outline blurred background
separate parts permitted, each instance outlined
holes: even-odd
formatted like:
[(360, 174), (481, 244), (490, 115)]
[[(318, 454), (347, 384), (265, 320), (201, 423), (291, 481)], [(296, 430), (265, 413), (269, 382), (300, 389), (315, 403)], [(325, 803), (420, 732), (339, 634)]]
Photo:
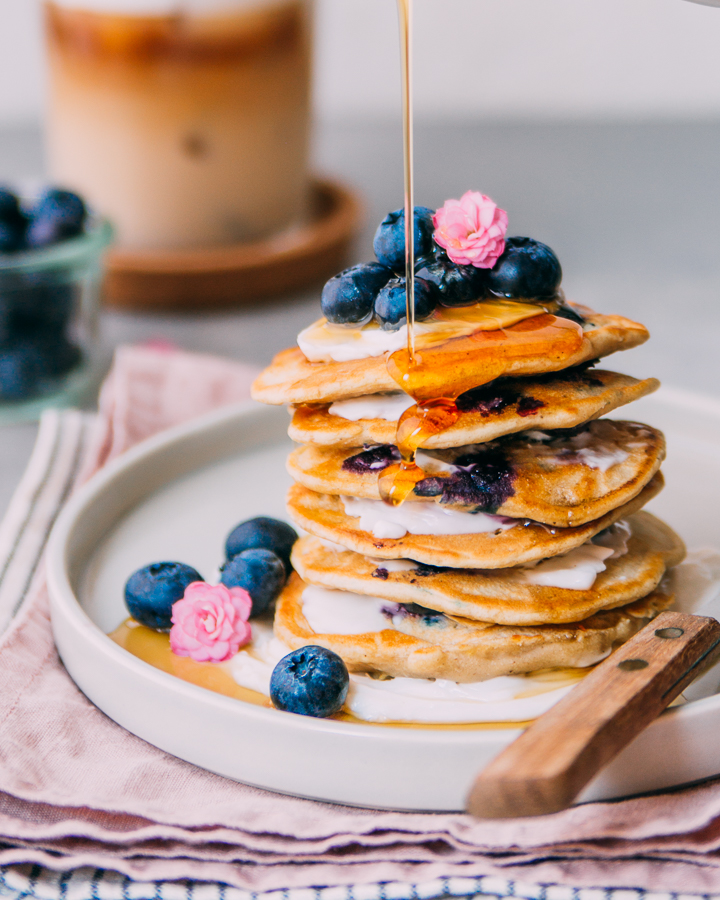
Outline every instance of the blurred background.
[[(720, 114), (720, 79), (718, 75), (718, 15), (713, 9), (673, 0), (415, 0), (417, 53), (416, 98), (418, 115), (423, 118), (445, 117), (509, 119), (590, 118), (714, 117)], [(315, 108), (319, 119), (395, 116), (398, 109), (398, 66), (395, 0), (317, 0)], [(44, 73), (39, 0), (0, 0), (0, 121), (3, 125), (36, 123), (43, 113)]]
[[(488, 193), (510, 213), (509, 234), (527, 234), (550, 244), (563, 262), (565, 290), (570, 299), (640, 319), (650, 327), (654, 340), (621, 360), (624, 370), (637, 375), (656, 375), (672, 386), (720, 396), (716, 364), (720, 334), (720, 9), (679, 0), (416, 0), (416, 202), (435, 207), (471, 188)], [(398, 41), (395, 0), (316, 0), (311, 170), (329, 175), (358, 191), (366, 215), (347, 262), (370, 259), (373, 231), (386, 212), (402, 204), (402, 162)], [(161, 312), (103, 311), (100, 322), (101, 343), (106, 359), (118, 342), (163, 338), (189, 349), (221, 353), (263, 365), (320, 311), (318, 283), (310, 288), (221, 311)], [(0, 0), (0, 182), (42, 178), (46, 166), (42, 135), (48, 93), (39, 0)]]

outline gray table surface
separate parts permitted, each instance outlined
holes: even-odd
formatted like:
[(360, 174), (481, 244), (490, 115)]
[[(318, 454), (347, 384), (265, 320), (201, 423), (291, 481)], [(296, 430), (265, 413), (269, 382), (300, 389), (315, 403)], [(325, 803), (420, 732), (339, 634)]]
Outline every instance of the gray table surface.
[[(553, 246), (563, 263), (566, 295), (601, 311), (615, 312), (639, 319), (649, 327), (654, 338), (645, 346), (613, 360), (613, 366), (637, 376), (659, 376), (666, 384), (720, 396), (717, 347), (720, 337), (720, 122), (675, 121), (631, 123), (420, 123), (416, 134), (417, 202), (434, 207), (470, 188), (484, 191), (510, 212), (509, 234), (528, 234)], [(293, 343), (297, 332), (319, 314), (319, 288), (230, 312), (175, 315), (103, 313), (100, 336), (108, 358), (116, 344), (164, 336), (187, 349), (218, 353), (264, 365), (275, 352)], [(402, 177), (401, 137), (397, 122), (357, 121), (325, 123), (316, 128), (315, 168), (343, 178), (364, 194), (367, 219), (355, 249), (356, 261), (372, 258), (372, 232), (386, 212), (401, 205)], [(0, 130), (0, 181), (39, 178), (44, 170), (40, 129)], [(6, 505), (29, 457), (35, 434), (33, 425), (0, 426), (0, 515)]]

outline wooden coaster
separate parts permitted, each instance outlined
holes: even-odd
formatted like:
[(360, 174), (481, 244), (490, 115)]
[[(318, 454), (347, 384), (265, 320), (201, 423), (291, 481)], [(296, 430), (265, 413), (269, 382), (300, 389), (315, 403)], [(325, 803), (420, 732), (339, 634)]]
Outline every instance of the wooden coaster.
[(137, 251), (111, 250), (107, 256), (107, 272), (104, 287), (104, 300), (107, 305), (129, 309), (193, 309), (228, 307), (298, 290), (326, 279), (343, 268), (347, 260), (351, 241), (357, 230), (361, 216), (361, 205), (357, 195), (339, 183), (327, 180), (315, 180), (312, 185), (311, 218), (307, 224), (291, 232), (250, 243), (182, 251)]

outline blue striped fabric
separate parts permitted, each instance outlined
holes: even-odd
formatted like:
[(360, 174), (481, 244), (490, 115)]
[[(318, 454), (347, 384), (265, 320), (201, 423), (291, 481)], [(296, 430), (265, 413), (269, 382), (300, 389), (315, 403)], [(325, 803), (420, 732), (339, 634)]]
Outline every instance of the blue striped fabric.
[(667, 892), (649, 892), (633, 889), (574, 888), (565, 886), (530, 884), (488, 876), (473, 878), (444, 878), (417, 884), (396, 882), (308, 889), (279, 890), (262, 893), (255, 893), (223, 885), (188, 881), (180, 882), (136, 882), (110, 871), (86, 869), (64, 872), (58, 872), (37, 866), (8, 866), (0, 869), (0, 897), (13, 899), (32, 898), (39, 900), (432, 900), (456, 897), (516, 897), (525, 900), (686, 900), (692, 900), (720, 898), (720, 894), (682, 894)]

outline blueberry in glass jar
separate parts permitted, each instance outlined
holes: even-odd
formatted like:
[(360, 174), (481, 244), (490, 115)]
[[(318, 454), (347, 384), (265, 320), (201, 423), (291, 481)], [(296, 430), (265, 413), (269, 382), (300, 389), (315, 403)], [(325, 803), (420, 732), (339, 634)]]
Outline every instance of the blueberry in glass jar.
[(34, 396), (40, 391), (45, 368), (45, 364), (41, 350), (36, 343), (26, 340), (14, 340), (0, 347), (0, 401), (17, 402)]
[(379, 291), (393, 276), (393, 270), (379, 263), (371, 262), (354, 266), (331, 278), (324, 286), (321, 298), (321, 306), (323, 314), (330, 323), (348, 325), (363, 325), (372, 319), (374, 301)]
[[(405, 278), (394, 278), (385, 285), (376, 298), (374, 311), (376, 320), (384, 331), (396, 331), (407, 322), (406, 299), (407, 295)], [(415, 318), (417, 322), (428, 318), (434, 311), (438, 304), (438, 290), (436, 285), (431, 282), (420, 278), (415, 278)]]
[(10, 190), (0, 187), (0, 253), (6, 253), (15, 252), (23, 249), (25, 241), (25, 232), (27, 224), (27, 220), (21, 209), (18, 197)]
[(526, 298), (551, 298), (557, 291), (562, 279), (562, 270), (559, 260), (550, 247), (531, 238), (523, 237), (513, 237), (506, 240), (504, 251), (488, 274), (487, 279), (488, 288), (493, 294), (511, 299)]
[(251, 617), (259, 615), (267, 610), (270, 605), (277, 597), (285, 584), (287, 576), (284, 561), (272, 551), (258, 548), (245, 550), (224, 564), (221, 570), (221, 583), (229, 588), (238, 587), (247, 591), (252, 601)]
[(246, 550), (258, 548), (273, 551), (283, 562), (288, 576), (292, 570), (290, 559), (292, 548), (298, 537), (297, 533), (291, 526), (284, 522), (270, 517), (256, 517), (243, 522), (234, 528), (227, 538), (225, 548), (226, 557), (229, 560)]
[(320, 646), (310, 645), (294, 651), (280, 660), (272, 672), (270, 683), (270, 695), (275, 708), (297, 714), (324, 718), (340, 711), (347, 696), (349, 685), (349, 675), (344, 660), (334, 652)]
[[(377, 229), (373, 243), (373, 248), (379, 261), (397, 272), (402, 272), (405, 268), (405, 213), (403, 208), (389, 213)], [(433, 247), (433, 234), (434, 228), (433, 219), (434, 211), (426, 207), (416, 206), (414, 210), (414, 226), (413, 233), (415, 258), (431, 253)]]
[(37, 339), (36, 344), (42, 354), (44, 373), (48, 379), (56, 379), (68, 373), (79, 365), (82, 360), (82, 353), (79, 347), (71, 341), (64, 334), (60, 334), (55, 337), (49, 336), (41, 336)]
[(12, 313), (10, 304), (0, 288), (0, 348), (7, 346), (10, 342), (13, 336), (12, 321)]
[(45, 191), (31, 209), (26, 235), (27, 246), (31, 248), (42, 248), (76, 236), (82, 233), (87, 216), (87, 210), (81, 198), (73, 192), (52, 188)]
[(468, 265), (459, 265), (451, 261), (442, 250), (417, 259), (415, 271), (417, 277), (435, 284), (438, 290), (438, 300), (440, 305), (449, 308), (473, 305), (483, 299), (487, 292), (487, 270)]
[(125, 603), (132, 617), (143, 625), (159, 631), (170, 631), (173, 604), (182, 598), (188, 585), (194, 582), (203, 581), (202, 576), (193, 568), (182, 563), (168, 561), (152, 563), (138, 570), (130, 576), (125, 586)]
[(16, 279), (5, 279), (0, 291), (10, 310), (13, 332), (18, 335), (36, 335), (43, 333), (55, 335), (60, 331), (64, 331), (69, 324), (78, 298), (78, 286), (57, 280), (53, 273), (36, 272), (18, 275)]

